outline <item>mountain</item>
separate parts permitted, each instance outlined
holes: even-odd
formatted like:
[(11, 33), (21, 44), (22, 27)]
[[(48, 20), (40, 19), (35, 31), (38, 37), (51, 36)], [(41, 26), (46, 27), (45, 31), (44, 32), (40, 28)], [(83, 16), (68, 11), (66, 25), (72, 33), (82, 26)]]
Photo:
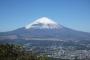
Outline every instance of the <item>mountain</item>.
[(17, 40), (21, 39), (26, 40), (56, 40), (54, 41), (59, 40), (64, 40), (62, 41), (71, 40), (75, 41), (78, 40), (90, 40), (90, 33), (78, 31), (65, 27), (56, 22), (55, 22), (50, 19), (46, 17), (41, 17), (43, 18), (40, 18), (29, 24), (24, 27), (11, 31), (7, 32), (1, 32), (0, 35), (0, 40)]
[(29, 24), (24, 28), (28, 29), (32, 28), (37, 29), (45, 29), (43, 28), (48, 29), (56, 29), (60, 28), (60, 25), (57, 23), (46, 17), (41, 17), (43, 18), (38, 19), (35, 21)]

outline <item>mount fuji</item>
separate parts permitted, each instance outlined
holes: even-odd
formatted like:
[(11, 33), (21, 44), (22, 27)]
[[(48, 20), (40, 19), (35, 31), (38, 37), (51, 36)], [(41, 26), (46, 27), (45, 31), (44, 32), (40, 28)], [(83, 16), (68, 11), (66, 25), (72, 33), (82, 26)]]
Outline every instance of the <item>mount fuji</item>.
[(61, 40), (65, 41), (70, 40), (76, 41), (77, 40), (90, 40), (90, 33), (78, 31), (65, 27), (56, 22), (52, 21), (53, 20), (46, 17), (41, 17), (43, 18), (40, 18), (29, 24), (24, 27), (11, 31), (7, 32), (1, 32), (0, 35), (0, 40), (16, 40), (20, 39), (27, 40)]
[(27, 29), (33, 28), (38, 29), (38, 28), (41, 29), (45, 28), (46, 29), (56, 29), (60, 28), (60, 25), (57, 23), (46, 17), (41, 17), (43, 18), (38, 19), (32, 23), (30, 24), (25, 27)]

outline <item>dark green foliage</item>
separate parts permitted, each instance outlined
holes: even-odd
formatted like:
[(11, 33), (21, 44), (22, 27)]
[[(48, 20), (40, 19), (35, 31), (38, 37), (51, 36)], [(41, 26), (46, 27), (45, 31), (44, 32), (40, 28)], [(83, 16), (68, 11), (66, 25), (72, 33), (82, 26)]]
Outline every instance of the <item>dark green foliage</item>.
[(22, 46), (10, 44), (6, 44), (4, 45), (0, 45), (0, 60), (37, 60), (35, 59), (36, 57), (37, 56), (33, 56), (31, 53), (27, 53)]

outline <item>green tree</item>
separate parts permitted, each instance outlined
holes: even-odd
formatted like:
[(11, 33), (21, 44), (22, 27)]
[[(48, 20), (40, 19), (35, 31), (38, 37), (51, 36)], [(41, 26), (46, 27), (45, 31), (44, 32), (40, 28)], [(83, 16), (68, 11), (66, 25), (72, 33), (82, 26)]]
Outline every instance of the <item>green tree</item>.
[(27, 52), (23, 47), (19, 45), (7, 44), (2, 44), (4, 45), (0, 45), (0, 60), (49, 60), (47, 56), (45, 55), (39, 56), (36, 54), (31, 53), (33, 52)]

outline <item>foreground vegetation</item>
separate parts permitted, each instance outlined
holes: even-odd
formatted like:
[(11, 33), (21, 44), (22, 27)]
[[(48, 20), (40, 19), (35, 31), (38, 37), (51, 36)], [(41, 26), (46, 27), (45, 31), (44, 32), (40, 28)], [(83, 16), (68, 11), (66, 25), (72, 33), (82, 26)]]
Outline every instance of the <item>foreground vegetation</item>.
[(0, 60), (47, 60), (47, 58), (43, 56), (38, 56), (34, 54), (31, 52), (27, 52), (22, 46), (10, 44), (6, 44), (4, 45), (0, 45)]
[[(54, 58), (50, 58), (44, 55), (45, 56), (41, 56), (37, 54), (33, 53), (31, 52), (33, 51), (26, 51), (26, 49), (19, 45), (7, 44), (3, 44), (1, 45), (0, 46), (0, 60), (69, 60), (67, 59)], [(73, 60), (77, 60), (79, 59), (75, 59)]]

